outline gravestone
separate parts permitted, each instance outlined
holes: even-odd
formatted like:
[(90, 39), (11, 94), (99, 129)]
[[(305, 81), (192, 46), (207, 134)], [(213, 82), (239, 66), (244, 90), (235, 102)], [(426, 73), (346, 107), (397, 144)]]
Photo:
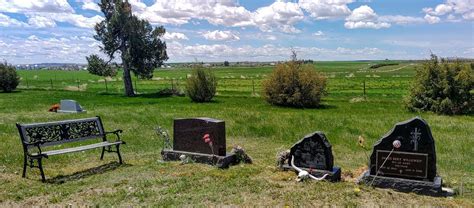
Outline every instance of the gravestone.
[(311, 134), (307, 135), (302, 139), (293, 145), (290, 150), (290, 156), (289, 154), (287, 165), (282, 166), (286, 170), (293, 170), (291, 164), (292, 158), (295, 166), (302, 169), (319, 178), (327, 174), (329, 175), (324, 179), (331, 181), (340, 181), (341, 177), (341, 167), (334, 167), (334, 162), (331, 145), (324, 134), (324, 133), (318, 131)]
[[(196, 162), (216, 165), (221, 168), (226, 168), (233, 164), (238, 162), (236, 157), (234, 154), (226, 153), (226, 146), (225, 123), (224, 121), (210, 118), (187, 118), (185, 119), (175, 119), (173, 128), (174, 132), (173, 139), (173, 149), (171, 150), (164, 149), (162, 152), (163, 159), (166, 161), (179, 160), (182, 155), (191, 159)], [(207, 133), (212, 141), (212, 146), (205, 142), (203, 138)]]
[(370, 158), (369, 165), (369, 170), (364, 173), (359, 180), (359, 182), (383, 188), (392, 188), (399, 191), (406, 192), (412, 192), (434, 196), (442, 194), (442, 181), (441, 177), (437, 175), (436, 166), (436, 158), (435, 143), (428, 125), (423, 119), (416, 117), (407, 121), (397, 123), (394, 128), (380, 139), (373, 147), (373, 151)]
[(61, 100), (60, 103), (60, 109), (56, 111), (59, 113), (76, 113), (87, 112), (81, 108), (83, 107), (81, 106), (75, 100)]

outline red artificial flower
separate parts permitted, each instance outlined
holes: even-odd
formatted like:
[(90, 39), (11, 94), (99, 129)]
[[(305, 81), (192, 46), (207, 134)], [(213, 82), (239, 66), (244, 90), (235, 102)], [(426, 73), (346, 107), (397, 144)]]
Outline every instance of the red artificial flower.
[(210, 145), (212, 145), (212, 141), (209, 134), (205, 134), (202, 139), (204, 140), (204, 142)]

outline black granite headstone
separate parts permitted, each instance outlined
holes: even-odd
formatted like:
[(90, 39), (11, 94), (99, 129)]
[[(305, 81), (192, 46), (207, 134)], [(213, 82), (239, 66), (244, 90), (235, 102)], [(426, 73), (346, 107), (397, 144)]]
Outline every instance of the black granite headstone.
[(285, 166), (285, 169), (291, 169), (291, 161), (294, 157), (294, 165), (302, 169), (307, 171), (311, 174), (317, 177), (320, 177), (327, 173), (328, 175), (327, 179), (331, 181), (339, 181), (341, 176), (341, 169), (338, 167), (334, 167), (334, 162), (331, 145), (324, 134), (324, 133), (318, 131), (313, 133), (306, 136), (291, 147), (287, 166)]
[[(192, 152), (202, 153), (207, 154), (213, 154), (225, 157), (226, 153), (225, 121), (208, 118), (190, 118), (188, 119), (174, 119), (174, 127), (173, 146), (174, 150)], [(205, 134), (209, 134), (212, 142), (213, 151), (209, 144), (204, 142), (203, 137)]]
[[(423, 119), (416, 117), (410, 120), (396, 124), (394, 128), (380, 139), (373, 147), (373, 151), (370, 158), (369, 166), (369, 170), (361, 177), (360, 181), (365, 183), (384, 188), (392, 188), (406, 192), (413, 192), (431, 195), (437, 195), (441, 194), (441, 178), (437, 176), (436, 167), (436, 156), (435, 143), (428, 125)], [(400, 147), (394, 146), (396, 140)]]
[[(166, 149), (162, 150), (162, 156), (165, 161), (180, 160), (181, 155), (187, 157), (196, 162), (216, 165), (221, 168), (226, 168), (239, 162), (237, 157), (233, 154), (226, 152), (225, 122), (223, 121), (210, 118), (189, 118), (185, 119), (175, 119), (174, 123), (173, 150)], [(212, 144), (212, 145), (207, 144), (203, 138), (208, 133)]]

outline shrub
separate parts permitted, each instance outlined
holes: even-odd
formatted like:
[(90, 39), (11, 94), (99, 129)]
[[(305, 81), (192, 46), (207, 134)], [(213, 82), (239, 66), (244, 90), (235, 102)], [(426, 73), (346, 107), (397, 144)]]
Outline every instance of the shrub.
[(430, 60), (425, 62), (421, 68), (417, 69), (416, 75), (411, 88), (410, 93), (405, 99), (405, 106), (412, 111), (431, 111), (440, 114), (446, 114), (450, 115), (457, 114), (468, 114), (473, 112), (474, 108), (473, 94), (469, 91), (472, 91), (474, 86), (474, 76), (473, 69), (468, 65), (457, 61), (453, 63), (449, 63), (443, 60), (439, 61), (437, 55), (432, 55)]
[(0, 63), (0, 89), (5, 92), (10, 92), (14, 90), (15, 90), (19, 83), (19, 78), (17, 74), (16, 70), (13, 66), (9, 65), (5, 62), (6, 63)]
[(295, 60), (277, 65), (268, 79), (263, 82), (263, 93), (265, 98), (270, 104), (303, 108), (304, 107), (310, 108), (313, 107), (318, 107), (321, 101), (321, 97), (325, 92), (326, 78), (315, 71), (315, 67), (312, 65), (305, 65)]
[(216, 95), (217, 80), (214, 74), (210, 69), (206, 69), (201, 66), (195, 66), (192, 73), (191, 77), (188, 78), (186, 84), (186, 94), (195, 102), (208, 102)]
[(399, 65), (399, 63), (380, 63), (370, 66), (371, 69), (376, 69), (381, 67), (388, 66)]

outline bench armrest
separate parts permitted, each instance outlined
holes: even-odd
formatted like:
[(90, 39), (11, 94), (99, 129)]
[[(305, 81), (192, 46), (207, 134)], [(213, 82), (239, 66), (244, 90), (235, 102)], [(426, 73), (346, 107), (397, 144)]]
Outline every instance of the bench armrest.
[[(48, 156), (43, 154), (42, 155), (41, 145), (47, 142), (43, 140), (38, 140), (40, 141), (32, 142), (24, 142), (24, 145), (33, 146), (35, 146), (38, 150), (38, 151), (37, 155), (41, 157), (45, 157), (48, 158)], [(26, 151), (25, 153), (31, 156), (28, 150), (24, 150)]]
[(117, 130), (108, 132), (105, 132), (105, 137), (109, 134), (114, 134), (116, 137), (116, 141), (121, 141), (120, 134), (124, 131), (120, 129)]

